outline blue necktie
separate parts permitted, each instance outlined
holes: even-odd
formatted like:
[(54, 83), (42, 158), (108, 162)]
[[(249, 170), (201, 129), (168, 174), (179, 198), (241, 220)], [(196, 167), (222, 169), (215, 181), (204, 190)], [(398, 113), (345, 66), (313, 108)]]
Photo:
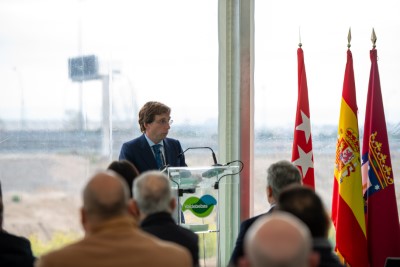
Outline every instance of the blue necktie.
[(154, 152), (157, 165), (158, 169), (162, 169), (161, 168), (163, 165), (161, 157), (161, 153), (162, 153), (160, 149), (161, 147), (161, 145), (159, 144), (155, 144), (157, 145), (153, 145), (152, 148)]

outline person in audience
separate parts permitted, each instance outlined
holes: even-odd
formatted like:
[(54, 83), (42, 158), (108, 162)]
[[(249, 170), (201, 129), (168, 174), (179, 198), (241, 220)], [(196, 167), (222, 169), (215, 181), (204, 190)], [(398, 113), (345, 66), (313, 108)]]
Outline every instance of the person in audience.
[(135, 206), (130, 198), (126, 182), (113, 171), (108, 170), (95, 174), (89, 181), (83, 191), (83, 206), (81, 210), (81, 220), (86, 236), (81, 240), (58, 250), (53, 251), (40, 257), (37, 262), (36, 267), (86, 267), (90, 266), (101, 267), (125, 267), (140, 266), (153, 267), (166, 266), (175, 267), (179, 266), (184, 267), (191, 266), (192, 261), (188, 250), (171, 242), (167, 242), (154, 237), (138, 228), (137, 223), (132, 215), (137, 213)]
[(240, 228), (236, 243), (230, 259), (229, 266), (237, 266), (237, 260), (244, 255), (243, 246), (244, 238), (248, 229), (253, 223), (264, 215), (268, 215), (273, 211), (276, 204), (277, 199), (281, 191), (287, 186), (293, 184), (302, 184), (302, 178), (300, 172), (297, 167), (290, 162), (285, 160), (282, 160), (272, 164), (267, 171), (267, 179), (266, 193), (268, 201), (270, 205), (269, 211), (260, 215), (250, 218), (242, 222)]
[(239, 266), (244, 267), (279, 267), (283, 266), (288, 267), (315, 267), (318, 263), (318, 255), (312, 252), (312, 240), (310, 232), (306, 225), (296, 217), (288, 213), (280, 211), (276, 211), (269, 216), (264, 216), (258, 220), (250, 227), (248, 232), (245, 237), (244, 250), (245, 248), (245, 256), (239, 260)]
[(140, 173), (150, 170), (161, 170), (168, 166), (173, 167), (183, 167), (187, 166), (181, 145), (178, 140), (167, 137), (172, 121), (170, 116), (171, 108), (162, 103), (154, 101), (149, 101), (143, 106), (139, 112), (139, 121), (140, 129), (143, 134), (140, 136), (123, 144), (119, 156), (119, 160), (125, 159), (134, 164)]
[(133, 196), (132, 191), (133, 183), (134, 179), (139, 175), (139, 173), (137, 169), (132, 163), (127, 160), (118, 160), (111, 162), (107, 168), (108, 170), (112, 170), (119, 174), (123, 179), (127, 182), (131, 199)]
[(32, 267), (34, 264), (35, 258), (32, 253), (30, 241), (26, 238), (17, 236), (7, 232), (3, 227), (4, 208), (2, 196), (2, 192), (1, 183), (0, 184), (0, 266), (9, 267)]
[(319, 267), (339, 267), (343, 266), (340, 262), (336, 254), (333, 253), (333, 248), (328, 239), (328, 235), (330, 224), (330, 219), (326, 211), (321, 199), (314, 190), (307, 186), (292, 185), (283, 190), (279, 196), (276, 209), (290, 213), (296, 216), (306, 224), (310, 230), (313, 240), (313, 250), (319, 254), (320, 258)]
[(175, 198), (171, 194), (170, 184), (168, 178), (165, 174), (158, 171), (148, 171), (141, 174), (134, 182), (133, 193), (135, 202), (139, 211), (141, 223), (140, 222), (140, 227), (145, 231), (156, 236), (161, 239), (174, 242), (185, 247), (190, 251), (192, 256), (193, 266), (199, 266), (199, 255), (198, 236), (191, 231), (176, 224), (172, 217), (172, 213), (176, 206)]

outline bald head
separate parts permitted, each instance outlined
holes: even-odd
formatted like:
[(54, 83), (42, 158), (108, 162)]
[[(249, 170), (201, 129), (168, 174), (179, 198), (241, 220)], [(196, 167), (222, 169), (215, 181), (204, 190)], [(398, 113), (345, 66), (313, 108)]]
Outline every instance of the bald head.
[(133, 192), (134, 198), (141, 213), (148, 215), (158, 212), (172, 212), (171, 207), (171, 201), (172, 199), (170, 186), (168, 177), (164, 174), (158, 171), (148, 171), (141, 174), (134, 182), (134, 187)]
[(90, 179), (83, 192), (83, 209), (87, 215), (88, 219), (105, 220), (124, 214), (128, 213), (129, 191), (126, 182), (115, 173), (112, 171), (107, 171), (105, 172), (101, 172), (96, 174)]
[(310, 233), (307, 227), (299, 219), (292, 215), (287, 213), (277, 211), (259, 219), (252, 225), (245, 237), (245, 253), (252, 267), (270, 266), (273, 267), (278, 266), (293, 267), (291, 266), (303, 267), (308, 266), (312, 246)]

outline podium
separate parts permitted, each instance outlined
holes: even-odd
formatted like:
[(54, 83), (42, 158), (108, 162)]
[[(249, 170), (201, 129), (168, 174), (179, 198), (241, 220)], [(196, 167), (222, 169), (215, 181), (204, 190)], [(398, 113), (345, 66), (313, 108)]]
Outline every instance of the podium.
[[(239, 166), (214, 166), (210, 167), (168, 167), (167, 172), (171, 186), (172, 191), (177, 200), (177, 208), (174, 214), (175, 219), (178, 224), (191, 230), (199, 235), (199, 257), (201, 266), (221, 266), (226, 265), (226, 259), (221, 259), (221, 250), (224, 246), (225, 235), (229, 229), (220, 229), (226, 225), (224, 221), (239, 221), (239, 175)], [(229, 211), (228, 216), (225, 211)]]

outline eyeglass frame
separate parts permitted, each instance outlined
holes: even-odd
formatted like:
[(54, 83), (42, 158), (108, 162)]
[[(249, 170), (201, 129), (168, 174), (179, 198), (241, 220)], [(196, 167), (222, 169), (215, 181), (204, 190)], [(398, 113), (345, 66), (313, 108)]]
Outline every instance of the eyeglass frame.
[(166, 124), (170, 125), (174, 122), (172, 121), (174, 120), (170, 119), (167, 121), (166, 119), (162, 119), (158, 121), (153, 121), (153, 122), (163, 126), (168, 125)]

